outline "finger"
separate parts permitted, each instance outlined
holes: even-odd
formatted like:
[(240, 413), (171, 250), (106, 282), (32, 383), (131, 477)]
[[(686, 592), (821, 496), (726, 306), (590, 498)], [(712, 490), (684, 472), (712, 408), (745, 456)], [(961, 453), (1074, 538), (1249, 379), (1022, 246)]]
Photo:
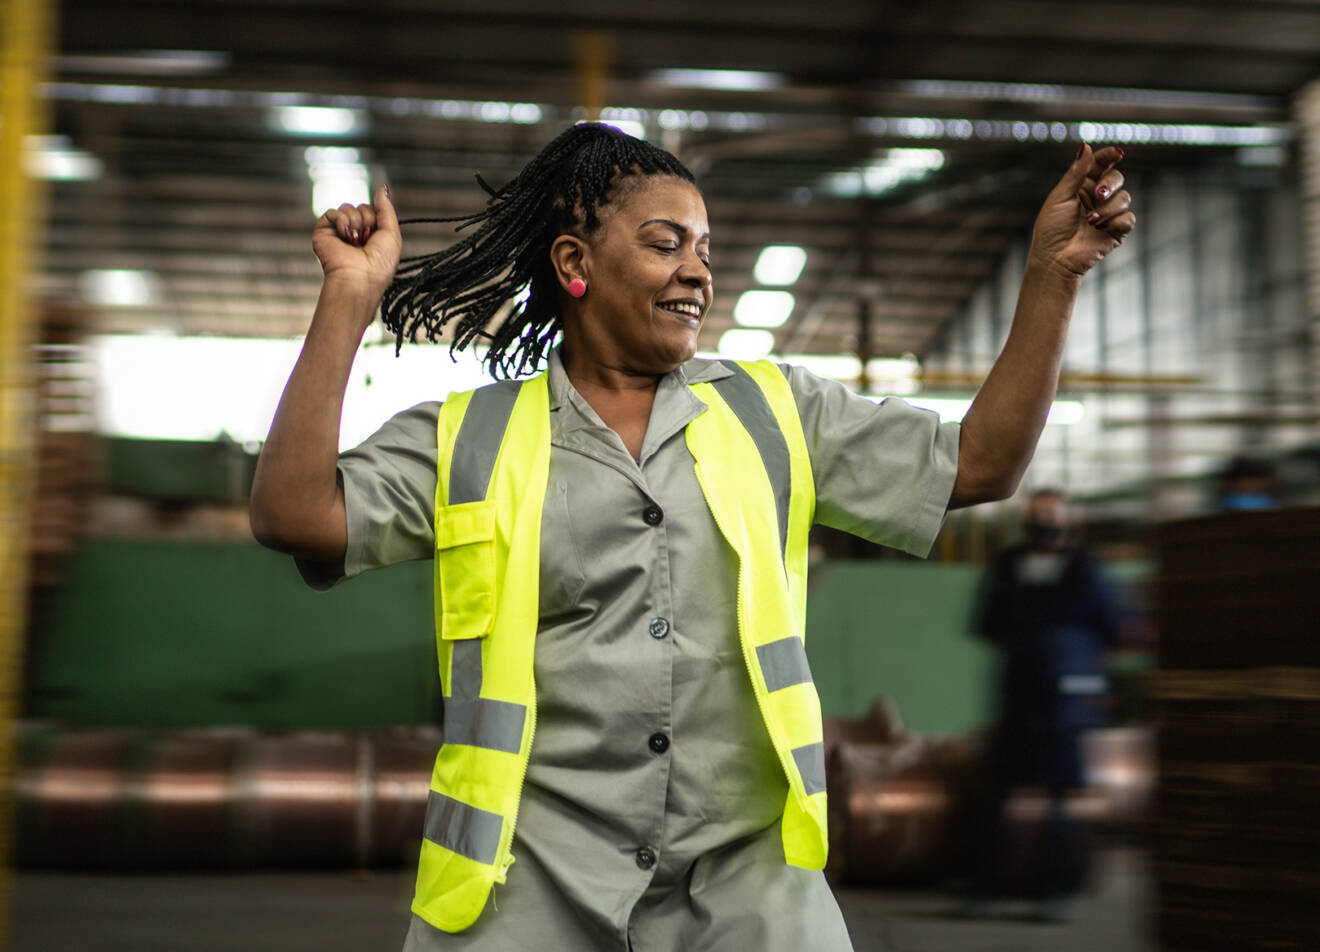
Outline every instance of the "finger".
[(1112, 168), (1100, 177), (1094, 190), (1094, 196), (1100, 202), (1104, 202), (1120, 190), (1125, 180), (1123, 174)]
[(1109, 223), (1116, 218), (1129, 211), (1131, 203), (1131, 195), (1126, 191), (1120, 191), (1112, 196), (1109, 200), (1096, 207), (1086, 218), (1088, 224), (1100, 229), (1106, 229)]
[(340, 223), (338, 230), (344, 240), (356, 245), (361, 243), (361, 230), (362, 226), (361, 215), (357, 207), (348, 203), (344, 203), (338, 208)]
[(1051, 198), (1060, 200), (1070, 198), (1081, 190), (1088, 175), (1092, 172), (1094, 165), (1094, 158), (1091, 148), (1088, 143), (1082, 142), (1079, 147), (1072, 163), (1051, 193)]
[(366, 242), (376, 227), (377, 217), (374, 208), (368, 204), (362, 204), (357, 206), (357, 211), (361, 219), (361, 238), (362, 244)]
[(374, 206), (376, 214), (376, 221), (375, 230), (379, 231), (384, 230), (398, 231), (399, 226), (397, 217), (388, 185), (382, 185), (376, 191), (374, 198)]
[(1103, 230), (1116, 240), (1121, 242), (1135, 227), (1136, 219), (1134, 213), (1128, 211), (1110, 220), (1103, 226)]
[(1117, 165), (1125, 157), (1125, 152), (1121, 147), (1115, 146), (1098, 149), (1094, 156), (1095, 162), (1098, 167), (1107, 171)]

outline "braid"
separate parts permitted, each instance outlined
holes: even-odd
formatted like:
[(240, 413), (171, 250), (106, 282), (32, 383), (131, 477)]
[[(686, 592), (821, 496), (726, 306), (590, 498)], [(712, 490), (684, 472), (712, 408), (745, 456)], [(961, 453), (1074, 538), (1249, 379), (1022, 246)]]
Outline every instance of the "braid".
[[(382, 301), (382, 321), (396, 336), (396, 354), (406, 338), (415, 342), (420, 331), (432, 342), (451, 321), (456, 322), (450, 355), (480, 338), (490, 341), (484, 360), (492, 377), (514, 377), (537, 371), (560, 330), (557, 281), (548, 253), (555, 238), (579, 226), (589, 234), (599, 227), (598, 209), (609, 202), (611, 189), (627, 176), (664, 174), (695, 182), (691, 173), (671, 154), (601, 123), (580, 123), (559, 134), (506, 185), (494, 190), (477, 174), (477, 182), (489, 194), (484, 210), (466, 217), (409, 219), (405, 222), (457, 222), (456, 231), (472, 230), (454, 245), (436, 254), (404, 258)], [(499, 310), (526, 289), (527, 294), (493, 333), (486, 330)]]

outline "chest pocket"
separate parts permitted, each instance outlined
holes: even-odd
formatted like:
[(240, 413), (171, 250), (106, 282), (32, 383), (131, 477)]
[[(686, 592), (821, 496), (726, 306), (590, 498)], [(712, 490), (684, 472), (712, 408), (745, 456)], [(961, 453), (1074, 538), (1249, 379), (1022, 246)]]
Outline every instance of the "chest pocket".
[(569, 496), (571, 491), (569, 483), (552, 475), (546, 496), (542, 524), (540, 552), (539, 611), (542, 619), (561, 616), (577, 609), (585, 586), (585, 574), (580, 547), (572, 516)]
[(444, 507), (437, 512), (435, 565), (440, 602), (439, 637), (448, 640), (460, 640), (485, 637), (493, 630), (496, 604), (495, 505), (493, 501), (479, 500)]

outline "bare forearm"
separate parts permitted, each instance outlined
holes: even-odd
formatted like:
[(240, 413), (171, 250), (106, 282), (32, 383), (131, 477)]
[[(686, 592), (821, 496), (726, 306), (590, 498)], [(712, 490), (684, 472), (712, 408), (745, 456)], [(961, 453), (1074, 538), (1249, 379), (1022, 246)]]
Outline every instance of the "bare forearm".
[(1066, 334), (1082, 277), (1030, 253), (1009, 337), (963, 421), (959, 451), (960, 465), (950, 508), (1006, 497), (1014, 492), (1032, 457), (1056, 393)]
[(376, 308), (379, 295), (359, 282), (326, 280), (301, 352), (286, 386), (258, 462), (252, 490), (251, 519), (254, 535), (264, 544), (301, 555), (331, 559), (342, 554), (346, 540), (342, 496), (336, 480), (340, 421), (345, 391), (356, 350)]

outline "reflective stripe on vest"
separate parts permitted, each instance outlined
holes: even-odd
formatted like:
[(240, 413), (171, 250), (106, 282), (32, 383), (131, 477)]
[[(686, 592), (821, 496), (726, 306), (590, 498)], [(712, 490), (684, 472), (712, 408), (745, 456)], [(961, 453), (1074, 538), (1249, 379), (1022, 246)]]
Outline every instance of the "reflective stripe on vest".
[[(459, 932), (469, 927), (482, 912), (493, 884), (504, 882), (512, 859), (511, 846), (518, 802), (535, 726), (535, 694), (531, 664), (537, 624), (536, 601), (503, 596), (507, 579), (514, 594), (539, 588), (539, 533), (549, 460), (548, 388), (534, 381), (502, 383), (449, 397), (441, 409), (437, 426), (438, 460), (435, 518), (436, 553), (435, 562), (437, 644), (445, 714), (445, 742), (436, 757), (421, 846), (413, 911), (441, 931)], [(519, 457), (516, 466), (500, 462), (509, 445)]]
[[(492, 883), (503, 881), (510, 863), (513, 828), (536, 720), (533, 674), (537, 608), (539, 585), (540, 524), (548, 475), (550, 432), (547, 378), (543, 375), (521, 382), (505, 382), (451, 397), (440, 410), (436, 513), (436, 619), (445, 714), (445, 739), (433, 775), (413, 912), (443, 931), (460, 932), (480, 916)], [(792, 392), (778, 367), (765, 361), (755, 364), (725, 363), (732, 375), (690, 387), (708, 407), (685, 428), (701, 487), (719, 528), (739, 558), (738, 629), (753, 689), (790, 787), (782, 824), (785, 856), (792, 864), (820, 869), (825, 861), (824, 761), (819, 703), (803, 651), (807, 538), (815, 507), (810, 466)]]
[(733, 371), (733, 376), (714, 381), (711, 384), (733, 411), (756, 445), (774, 492), (779, 529), (780, 551), (784, 551), (787, 544), (790, 494), (792, 487), (790, 456), (786, 439), (764, 394), (746, 371), (735, 361), (724, 361), (723, 365)]
[[(526, 705), (481, 698), (482, 674), (481, 640), (454, 641), (449, 693), (444, 702), (444, 737), (446, 743), (462, 744), (515, 753), (519, 750), (526, 713)], [(473, 392), (455, 440), (449, 476), (447, 505), (451, 506), (485, 500), (500, 447), (521, 386), (519, 381), (504, 381)]]
[[(804, 651), (807, 537), (814, 514), (814, 491), (809, 459), (792, 392), (780, 369), (768, 361), (733, 365), (734, 375), (713, 383), (692, 385), (693, 392), (714, 411), (702, 414), (686, 427), (686, 438), (696, 464), (697, 477), (716, 523), (739, 559), (738, 618), (741, 643), (758, 705), (790, 786), (781, 825), (785, 857), (793, 865), (821, 869), (827, 857), (827, 824), (823, 735), (819, 699), (809, 673)], [(763, 467), (739, 466), (739, 460), (760, 456)], [(778, 551), (771, 540), (786, 542)]]

